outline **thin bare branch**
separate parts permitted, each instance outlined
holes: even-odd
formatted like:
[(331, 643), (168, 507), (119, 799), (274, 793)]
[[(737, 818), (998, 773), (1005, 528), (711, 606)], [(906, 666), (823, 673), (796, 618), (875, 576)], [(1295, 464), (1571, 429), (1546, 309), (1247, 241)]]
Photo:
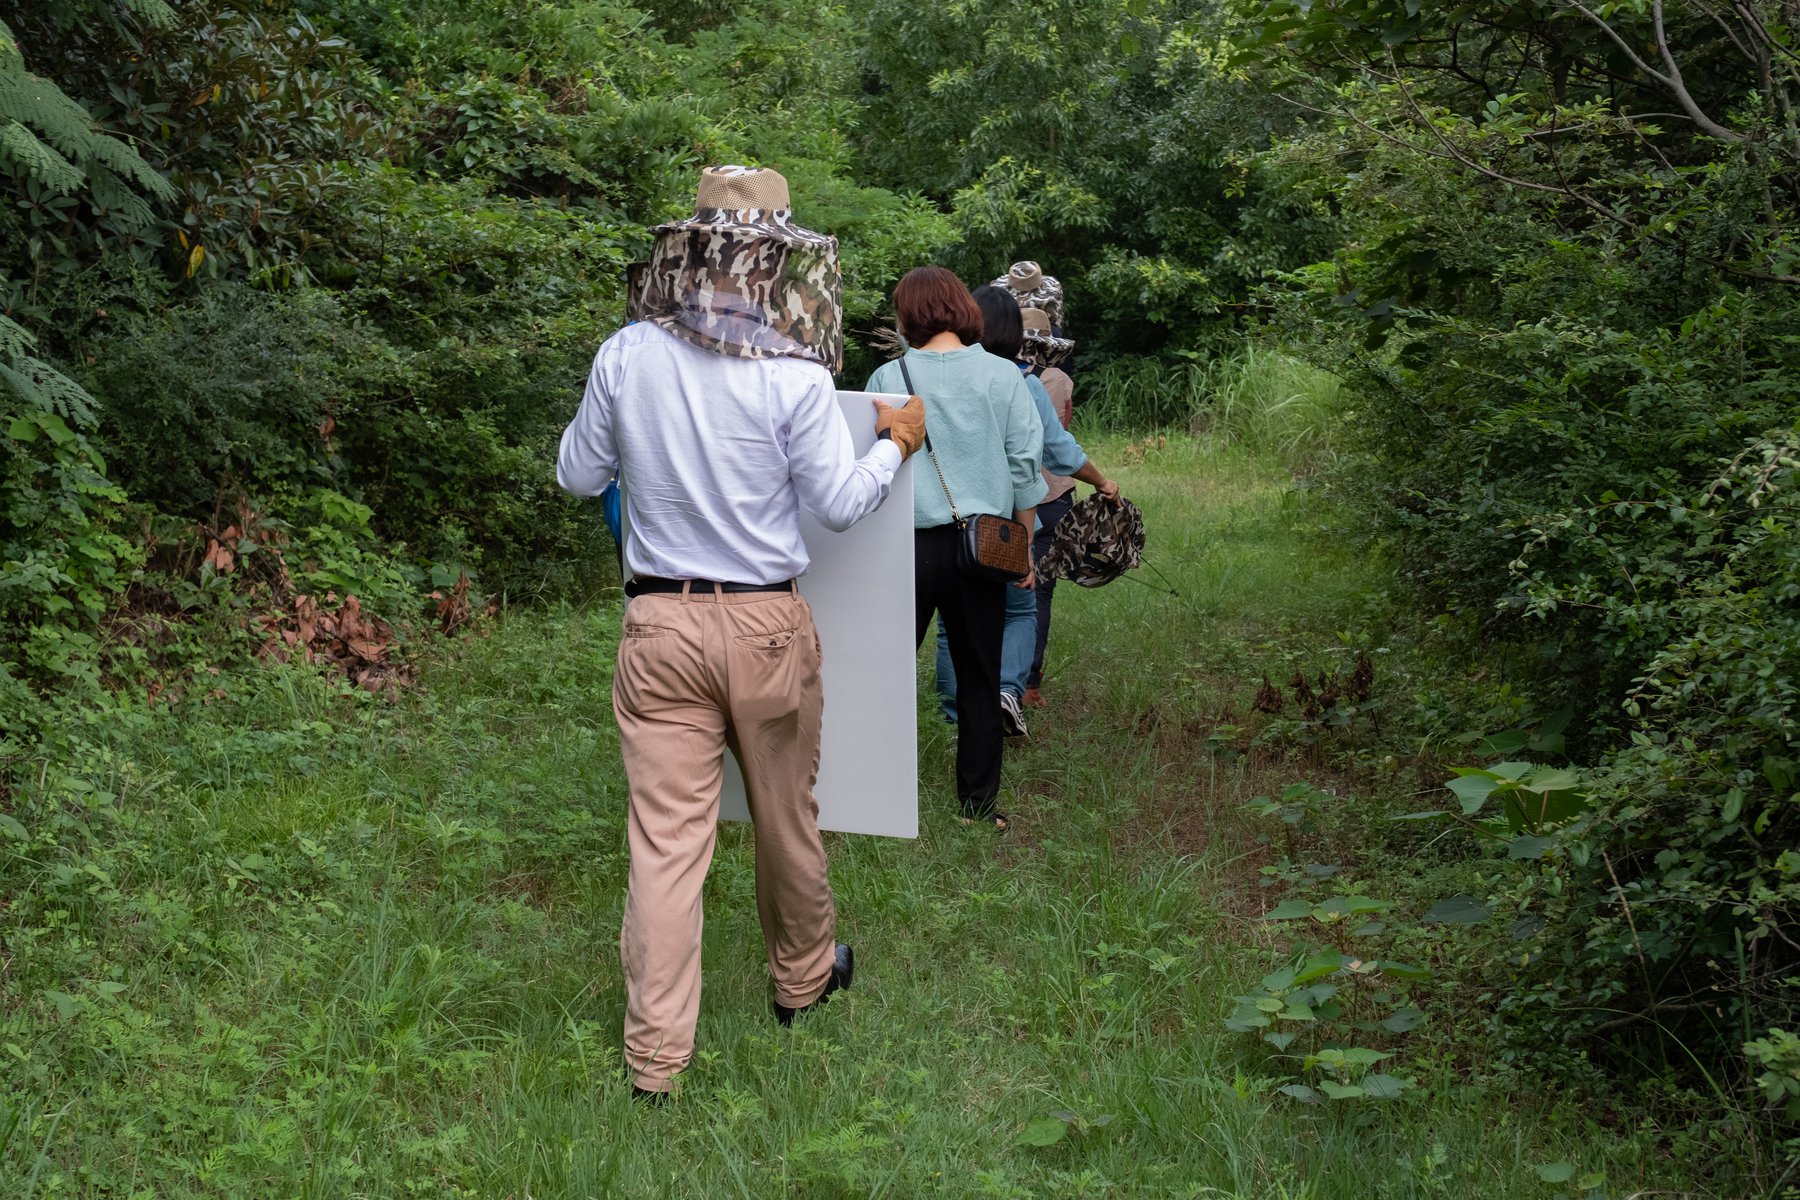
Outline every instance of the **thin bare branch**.
[[(1443, 150), (1436, 151), (1393, 135), (1350, 111), (1323, 109), (1276, 92), (1276, 99), (1313, 114), (1350, 122), (1370, 135), (1407, 152), (1451, 162), (1495, 181), (1523, 189), (1557, 196), (1574, 201), (1613, 224), (1661, 245), (1670, 245), (1668, 240), (1589, 196), (1572, 188), (1545, 184), (1504, 174), (1475, 160), (1442, 133), (1417, 104), (1399, 77), (1373, 72), (1377, 77), (1397, 84), (1414, 116), (1414, 122), (1425, 127)], [(1693, 254), (1697, 260), (1714, 269), (1744, 279), (1788, 285), (1800, 285), (1800, 275), (1771, 273), (1738, 266), (1703, 254)]]
[(1717, 24), (1741, 55), (1752, 61), (1757, 61), (1760, 56), (1745, 45), (1732, 25), (1726, 21), (1723, 15), (1703, 0), (1696, 0), (1697, 7)]
[(1687, 88), (1666, 39), (1661, 0), (1653, 0), (1652, 12), (1657, 46), (1665, 71), (1660, 71), (1650, 66), (1609, 23), (1578, 0), (1564, 0), (1565, 5), (1580, 13), (1597, 28), (1604, 32), (1637, 67), (1665, 88), (1700, 130), (1719, 140), (1737, 143), (1745, 140), (1744, 136), (1716, 122), (1701, 109)]

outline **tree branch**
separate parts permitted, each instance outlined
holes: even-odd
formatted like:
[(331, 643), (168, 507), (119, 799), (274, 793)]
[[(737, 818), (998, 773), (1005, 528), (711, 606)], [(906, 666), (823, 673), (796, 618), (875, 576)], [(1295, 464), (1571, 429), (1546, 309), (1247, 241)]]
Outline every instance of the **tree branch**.
[(1661, 0), (1653, 0), (1653, 18), (1657, 48), (1667, 72), (1658, 71), (1643, 59), (1608, 22), (1577, 0), (1562, 0), (1566, 6), (1579, 12), (1592, 24), (1607, 35), (1632, 63), (1665, 88), (1700, 129), (1716, 139), (1731, 142), (1742, 142), (1744, 136), (1712, 120), (1698, 105), (1687, 88), (1666, 39)]

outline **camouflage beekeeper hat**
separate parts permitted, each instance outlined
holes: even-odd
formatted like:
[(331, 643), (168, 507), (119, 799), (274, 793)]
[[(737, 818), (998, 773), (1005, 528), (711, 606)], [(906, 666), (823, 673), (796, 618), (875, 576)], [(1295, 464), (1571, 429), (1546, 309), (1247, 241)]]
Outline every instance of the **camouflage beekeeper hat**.
[(1061, 326), (1063, 310), (1063, 288), (1058, 280), (1044, 273), (1037, 262), (1028, 259), (1012, 264), (1007, 274), (992, 280), (992, 286), (1008, 288), (1022, 308), (1038, 308), (1045, 312), (1053, 325)]
[(1073, 340), (1053, 336), (1049, 316), (1042, 310), (1031, 306), (1021, 309), (1023, 328), (1023, 340), (1019, 358), (1043, 369), (1066, 367), (1072, 358), (1074, 346)]
[(743, 358), (795, 357), (818, 363), (835, 372), (841, 365), (843, 348), (841, 286), (837, 239), (793, 223), (787, 181), (775, 170), (720, 165), (702, 170), (693, 217), (657, 225), (650, 259), (627, 270), (627, 316), (634, 320), (648, 320), (704, 350)]

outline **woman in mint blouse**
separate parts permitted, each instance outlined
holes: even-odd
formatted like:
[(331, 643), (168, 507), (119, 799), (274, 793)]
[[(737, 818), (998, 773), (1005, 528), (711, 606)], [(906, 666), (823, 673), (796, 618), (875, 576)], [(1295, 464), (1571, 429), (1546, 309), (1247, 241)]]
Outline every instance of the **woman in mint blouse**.
[(1032, 529), (1035, 506), (1048, 490), (1040, 471), (1044, 430), (1023, 378), (1014, 365), (981, 349), (982, 314), (960, 279), (942, 267), (921, 267), (910, 272), (897, 284), (894, 300), (900, 331), (908, 344), (905, 375), (898, 361), (885, 364), (868, 379), (867, 391), (922, 396), (932, 454), (915, 466), (915, 633), (920, 645), (935, 614), (944, 626), (959, 683), (956, 788), (964, 821), (1006, 826), (1006, 817), (996, 809), (1004, 738), (1000, 701), (1000, 662), (1007, 587), (1033, 588), (1031, 577), (1012, 585), (968, 578), (957, 566), (957, 535), (949, 497), (961, 517), (989, 514), (1012, 517)]

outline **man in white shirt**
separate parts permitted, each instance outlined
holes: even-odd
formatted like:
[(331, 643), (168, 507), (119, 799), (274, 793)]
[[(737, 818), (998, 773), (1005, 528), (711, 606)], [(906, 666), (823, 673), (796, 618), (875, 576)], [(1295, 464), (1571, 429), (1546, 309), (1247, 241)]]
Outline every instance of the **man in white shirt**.
[(630, 792), (630, 877), (620, 944), (627, 990), (624, 1053), (637, 1094), (658, 1098), (691, 1059), (699, 1003), (702, 887), (714, 846), (725, 750), (732, 749), (742, 766), (756, 841), (757, 900), (781, 1024), (852, 982), (851, 948), (835, 942), (835, 913), (812, 787), (817, 772), (822, 704), (820, 646), (810, 609), (794, 584), (810, 563), (797, 526), (801, 507), (832, 529), (846, 529), (885, 501), (897, 467), (924, 441), (924, 410), (916, 397), (899, 410), (877, 403), (878, 442), (858, 460), (830, 378), (842, 350), (836, 240), (791, 224), (786, 181), (774, 171), (727, 167), (703, 171), (694, 218), (658, 227), (653, 258), (630, 282), (633, 323), (600, 346), (579, 412), (562, 437), (557, 480), (575, 496), (597, 495), (620, 470), (628, 471), (626, 561), (633, 575), (614, 679), (614, 705)]

